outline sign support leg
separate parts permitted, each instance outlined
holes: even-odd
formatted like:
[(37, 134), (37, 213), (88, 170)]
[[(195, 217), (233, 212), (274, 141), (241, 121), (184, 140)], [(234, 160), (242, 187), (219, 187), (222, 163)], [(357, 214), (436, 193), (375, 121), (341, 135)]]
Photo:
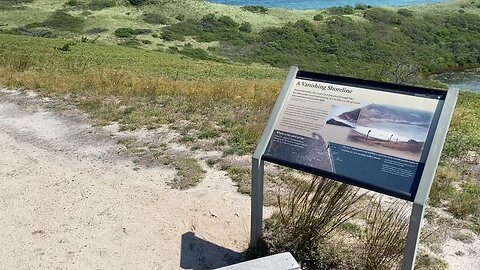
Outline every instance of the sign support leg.
[(417, 249), (417, 245), (419, 240), (423, 218), (424, 210), (425, 206), (420, 204), (413, 203), (412, 211), (411, 214), (406, 243), (402, 265), (402, 270), (413, 270), (414, 268)]
[(258, 240), (262, 237), (263, 223), (263, 199), (264, 177), (264, 161), (256, 158), (252, 158), (252, 176), (251, 199), (251, 228), (250, 243), (250, 247), (256, 247)]

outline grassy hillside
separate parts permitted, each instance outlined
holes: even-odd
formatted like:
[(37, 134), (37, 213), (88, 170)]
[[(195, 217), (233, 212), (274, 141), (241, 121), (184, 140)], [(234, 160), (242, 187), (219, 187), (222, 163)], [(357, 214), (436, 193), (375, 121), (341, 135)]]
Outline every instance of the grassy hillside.
[(256, 65), (228, 64), (190, 59), (180, 55), (154, 51), (146, 51), (122, 46), (93, 44), (86, 42), (71, 43), (67, 40), (0, 34), (0, 84), (39, 90), (46, 94), (53, 95), (80, 106), (88, 112), (101, 124), (118, 120), (127, 130), (143, 127), (153, 128), (166, 124), (171, 124), (175, 127), (184, 120), (192, 121), (189, 129), (195, 128), (201, 130), (213, 129), (215, 134), (225, 132), (225, 136), (218, 136), (221, 142), (211, 142), (224, 145), (226, 139), (234, 152), (245, 153), (251, 150), (256, 141), (280, 87), (285, 71), (269, 67)]
[[(156, 4), (135, 6), (121, 0), (103, 1), (88, 0), (68, 1), (37, 0), (33, 1), (26, 0), (11, 1), (4, 0), (0, 2), (0, 23), (3, 29), (13, 29), (45, 21), (56, 11), (62, 11), (82, 20), (81, 25), (82, 31), (75, 33), (66, 33), (59, 29), (51, 29), (55, 34), (79, 37), (86, 36), (108, 42), (115, 43), (119, 41), (114, 34), (115, 30), (123, 27), (149, 29), (154, 33), (160, 34), (162, 27), (179, 22), (179, 20), (198, 19), (209, 13), (227, 15), (239, 22), (247, 21), (252, 23), (253, 29), (258, 30), (266, 26), (281, 26), (290, 21), (292, 22), (309, 17), (313, 17), (316, 11), (299, 11), (284, 9), (271, 9), (267, 14), (245, 11), (241, 7), (216, 4), (198, 0), (172, 0), (156, 1)], [(144, 21), (145, 13), (152, 13), (161, 14), (166, 20), (162, 23), (149, 23)], [(164, 44), (171, 44), (152, 37), (149, 34), (141, 37), (153, 42), (144, 47), (152, 49), (160, 47)], [(110, 4), (99, 4), (105, 2)], [(99, 29), (103, 31), (94, 31)]]

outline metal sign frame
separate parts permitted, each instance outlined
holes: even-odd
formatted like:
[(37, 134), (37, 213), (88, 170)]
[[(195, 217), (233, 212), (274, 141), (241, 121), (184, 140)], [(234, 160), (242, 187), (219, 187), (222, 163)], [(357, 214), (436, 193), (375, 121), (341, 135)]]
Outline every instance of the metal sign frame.
[[(425, 165), (419, 181), (416, 186), (415, 192), (411, 194), (403, 194), (368, 186), (360, 186), (368, 189), (390, 195), (413, 202), (411, 215), (402, 267), (402, 270), (410, 270), (414, 267), (418, 241), (420, 234), (426, 202), (440, 157), (441, 153), (458, 95), (458, 89), (450, 89), (446, 94), (445, 99), (438, 102), (442, 103), (436, 113), (432, 124), (434, 132), (429, 135), (428, 142), (423, 152), (427, 154), (425, 157)], [(251, 201), (251, 227), (250, 246), (255, 247), (262, 235), (263, 223), (264, 163), (264, 155), (273, 132), (276, 125), (281, 116), (281, 112), (287, 100), (288, 95), (292, 88), (299, 72), (298, 67), (290, 67), (288, 73), (272, 111), (263, 133), (252, 157), (252, 178)], [(366, 88), (380, 85), (384, 89), (394, 93), (401, 90), (406, 87), (415, 89), (421, 93), (427, 93), (430, 91), (438, 91), (432, 89), (358, 79), (346, 77), (321, 74), (319, 75), (340, 79), (343, 84), (349, 85), (343, 81), (351, 81), (354, 86), (360, 87), (365, 86)], [(276, 163), (312, 173), (317, 174), (319, 172), (306, 170), (300, 166), (292, 166), (292, 164), (283, 164), (273, 161)], [(350, 184), (359, 184), (337, 176), (337, 180)], [(309, 74), (315, 77), (316, 73), (299, 71), (308, 78)], [(330, 177), (332, 176), (323, 174), (323, 176)]]

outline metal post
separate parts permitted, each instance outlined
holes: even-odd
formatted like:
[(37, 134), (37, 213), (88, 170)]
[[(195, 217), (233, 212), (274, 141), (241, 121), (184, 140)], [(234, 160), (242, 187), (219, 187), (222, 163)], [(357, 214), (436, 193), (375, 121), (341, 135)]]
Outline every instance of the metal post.
[(252, 176), (251, 199), (251, 227), (250, 246), (255, 247), (259, 239), (261, 238), (263, 229), (263, 199), (264, 177), (264, 161), (256, 158), (252, 158)]
[(264, 176), (264, 161), (261, 160), (269, 142), (269, 140), (272, 134), (276, 123), (279, 117), (281, 109), (283, 108), (289, 90), (293, 85), (298, 68), (296, 67), (290, 67), (285, 81), (280, 92), (276, 102), (273, 108), (269, 119), (252, 158), (252, 173), (251, 202), (251, 230), (250, 247), (255, 247), (262, 235), (263, 225), (263, 198)]
[(417, 247), (421, 231), (425, 206), (435, 174), (437, 166), (439, 161), (450, 122), (455, 106), (458, 95), (458, 89), (449, 89), (442, 108), (435, 133), (433, 137), (430, 150), (425, 165), (422, 177), (413, 203), (406, 243), (403, 261), (401, 270), (412, 270), (415, 265), (415, 260), (417, 251)]
[(415, 264), (415, 260), (417, 251), (417, 246), (420, 236), (423, 219), (424, 210), (425, 206), (420, 204), (413, 203), (410, 221), (406, 242), (405, 250), (402, 265), (402, 270), (413, 270)]

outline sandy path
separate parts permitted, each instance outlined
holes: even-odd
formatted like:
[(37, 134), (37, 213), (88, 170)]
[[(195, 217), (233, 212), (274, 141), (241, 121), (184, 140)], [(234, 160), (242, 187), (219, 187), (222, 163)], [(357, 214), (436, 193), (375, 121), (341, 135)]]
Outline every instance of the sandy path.
[(105, 130), (93, 128), (85, 122), (56, 114), (28, 104), (17, 92), (0, 93), (0, 229), (0, 269), (155, 269), (208, 268), (226, 265), (238, 260), (248, 241), (249, 210), (250, 198), (237, 193), (230, 179), (223, 173), (204, 166), (208, 173), (199, 186), (185, 191), (173, 190), (165, 184), (174, 177), (176, 172), (169, 168), (157, 167), (133, 170), (132, 161), (122, 156), (116, 143)]

